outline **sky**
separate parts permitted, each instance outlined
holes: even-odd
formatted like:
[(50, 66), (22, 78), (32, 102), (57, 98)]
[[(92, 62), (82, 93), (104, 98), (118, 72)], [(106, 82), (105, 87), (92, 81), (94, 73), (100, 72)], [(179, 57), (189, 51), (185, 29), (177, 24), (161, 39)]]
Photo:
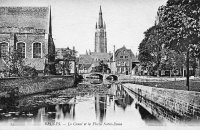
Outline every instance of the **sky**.
[(87, 49), (88, 50), (94, 51), (95, 31), (95, 25), (98, 20), (100, 4), (102, 8), (103, 18), (106, 24), (107, 38), (107, 44), (108, 52), (113, 52), (113, 47), (115, 44), (115, 48), (118, 49), (124, 46), (127, 48), (132, 50), (134, 54), (138, 53), (138, 47), (140, 43), (144, 37), (144, 32), (150, 27), (154, 25), (155, 19), (157, 12), (159, 6), (165, 5), (167, 0), (0, 0), (0, 5), (3, 6), (51, 6), (52, 12), (52, 25), (53, 35), (54, 41), (56, 48), (64, 48), (68, 47), (72, 48), (74, 45), (79, 54), (85, 54)]

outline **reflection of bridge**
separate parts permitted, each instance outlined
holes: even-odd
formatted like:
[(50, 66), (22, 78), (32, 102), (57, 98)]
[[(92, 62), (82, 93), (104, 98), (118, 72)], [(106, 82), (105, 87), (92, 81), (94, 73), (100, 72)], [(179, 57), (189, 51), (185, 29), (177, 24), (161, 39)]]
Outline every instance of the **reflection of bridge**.
[(93, 73), (83, 74), (83, 78), (86, 79), (86, 78), (98, 76), (99, 78), (104, 80), (105, 79), (109, 79), (109, 78), (115, 81), (119, 80), (118, 79), (118, 75), (113, 74), (109, 73), (111, 74), (104, 73), (94, 72)]

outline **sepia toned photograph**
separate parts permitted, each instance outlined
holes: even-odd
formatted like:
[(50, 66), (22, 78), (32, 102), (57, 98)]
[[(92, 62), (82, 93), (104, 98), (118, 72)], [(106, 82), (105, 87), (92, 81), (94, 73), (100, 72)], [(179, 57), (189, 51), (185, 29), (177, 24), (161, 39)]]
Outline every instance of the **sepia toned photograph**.
[(24, 129), (53, 130), (57, 129), (82, 130), (119, 130), (190, 129), (196, 129), (200, 128), (200, 0), (0, 0), (0, 129), (19, 130)]

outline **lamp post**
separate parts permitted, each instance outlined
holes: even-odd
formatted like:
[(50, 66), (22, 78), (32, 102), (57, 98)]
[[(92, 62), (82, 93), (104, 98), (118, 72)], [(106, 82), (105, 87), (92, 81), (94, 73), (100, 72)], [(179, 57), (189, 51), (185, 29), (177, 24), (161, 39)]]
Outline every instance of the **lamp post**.
[(189, 90), (189, 46), (187, 51), (186, 58), (186, 65), (187, 69), (186, 67), (187, 72), (186, 85), (188, 88), (188, 92)]

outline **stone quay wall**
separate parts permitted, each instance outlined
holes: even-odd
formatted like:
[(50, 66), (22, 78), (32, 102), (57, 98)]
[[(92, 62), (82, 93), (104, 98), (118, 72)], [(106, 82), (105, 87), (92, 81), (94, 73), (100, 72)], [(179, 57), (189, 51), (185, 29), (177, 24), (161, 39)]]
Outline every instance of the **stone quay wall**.
[(142, 99), (146, 99), (158, 104), (171, 111), (181, 116), (182, 116), (195, 119), (200, 119), (200, 92), (190, 91), (178, 90), (159, 88), (146, 86), (134, 84), (126, 83), (123, 86), (135, 93), (141, 96)]

